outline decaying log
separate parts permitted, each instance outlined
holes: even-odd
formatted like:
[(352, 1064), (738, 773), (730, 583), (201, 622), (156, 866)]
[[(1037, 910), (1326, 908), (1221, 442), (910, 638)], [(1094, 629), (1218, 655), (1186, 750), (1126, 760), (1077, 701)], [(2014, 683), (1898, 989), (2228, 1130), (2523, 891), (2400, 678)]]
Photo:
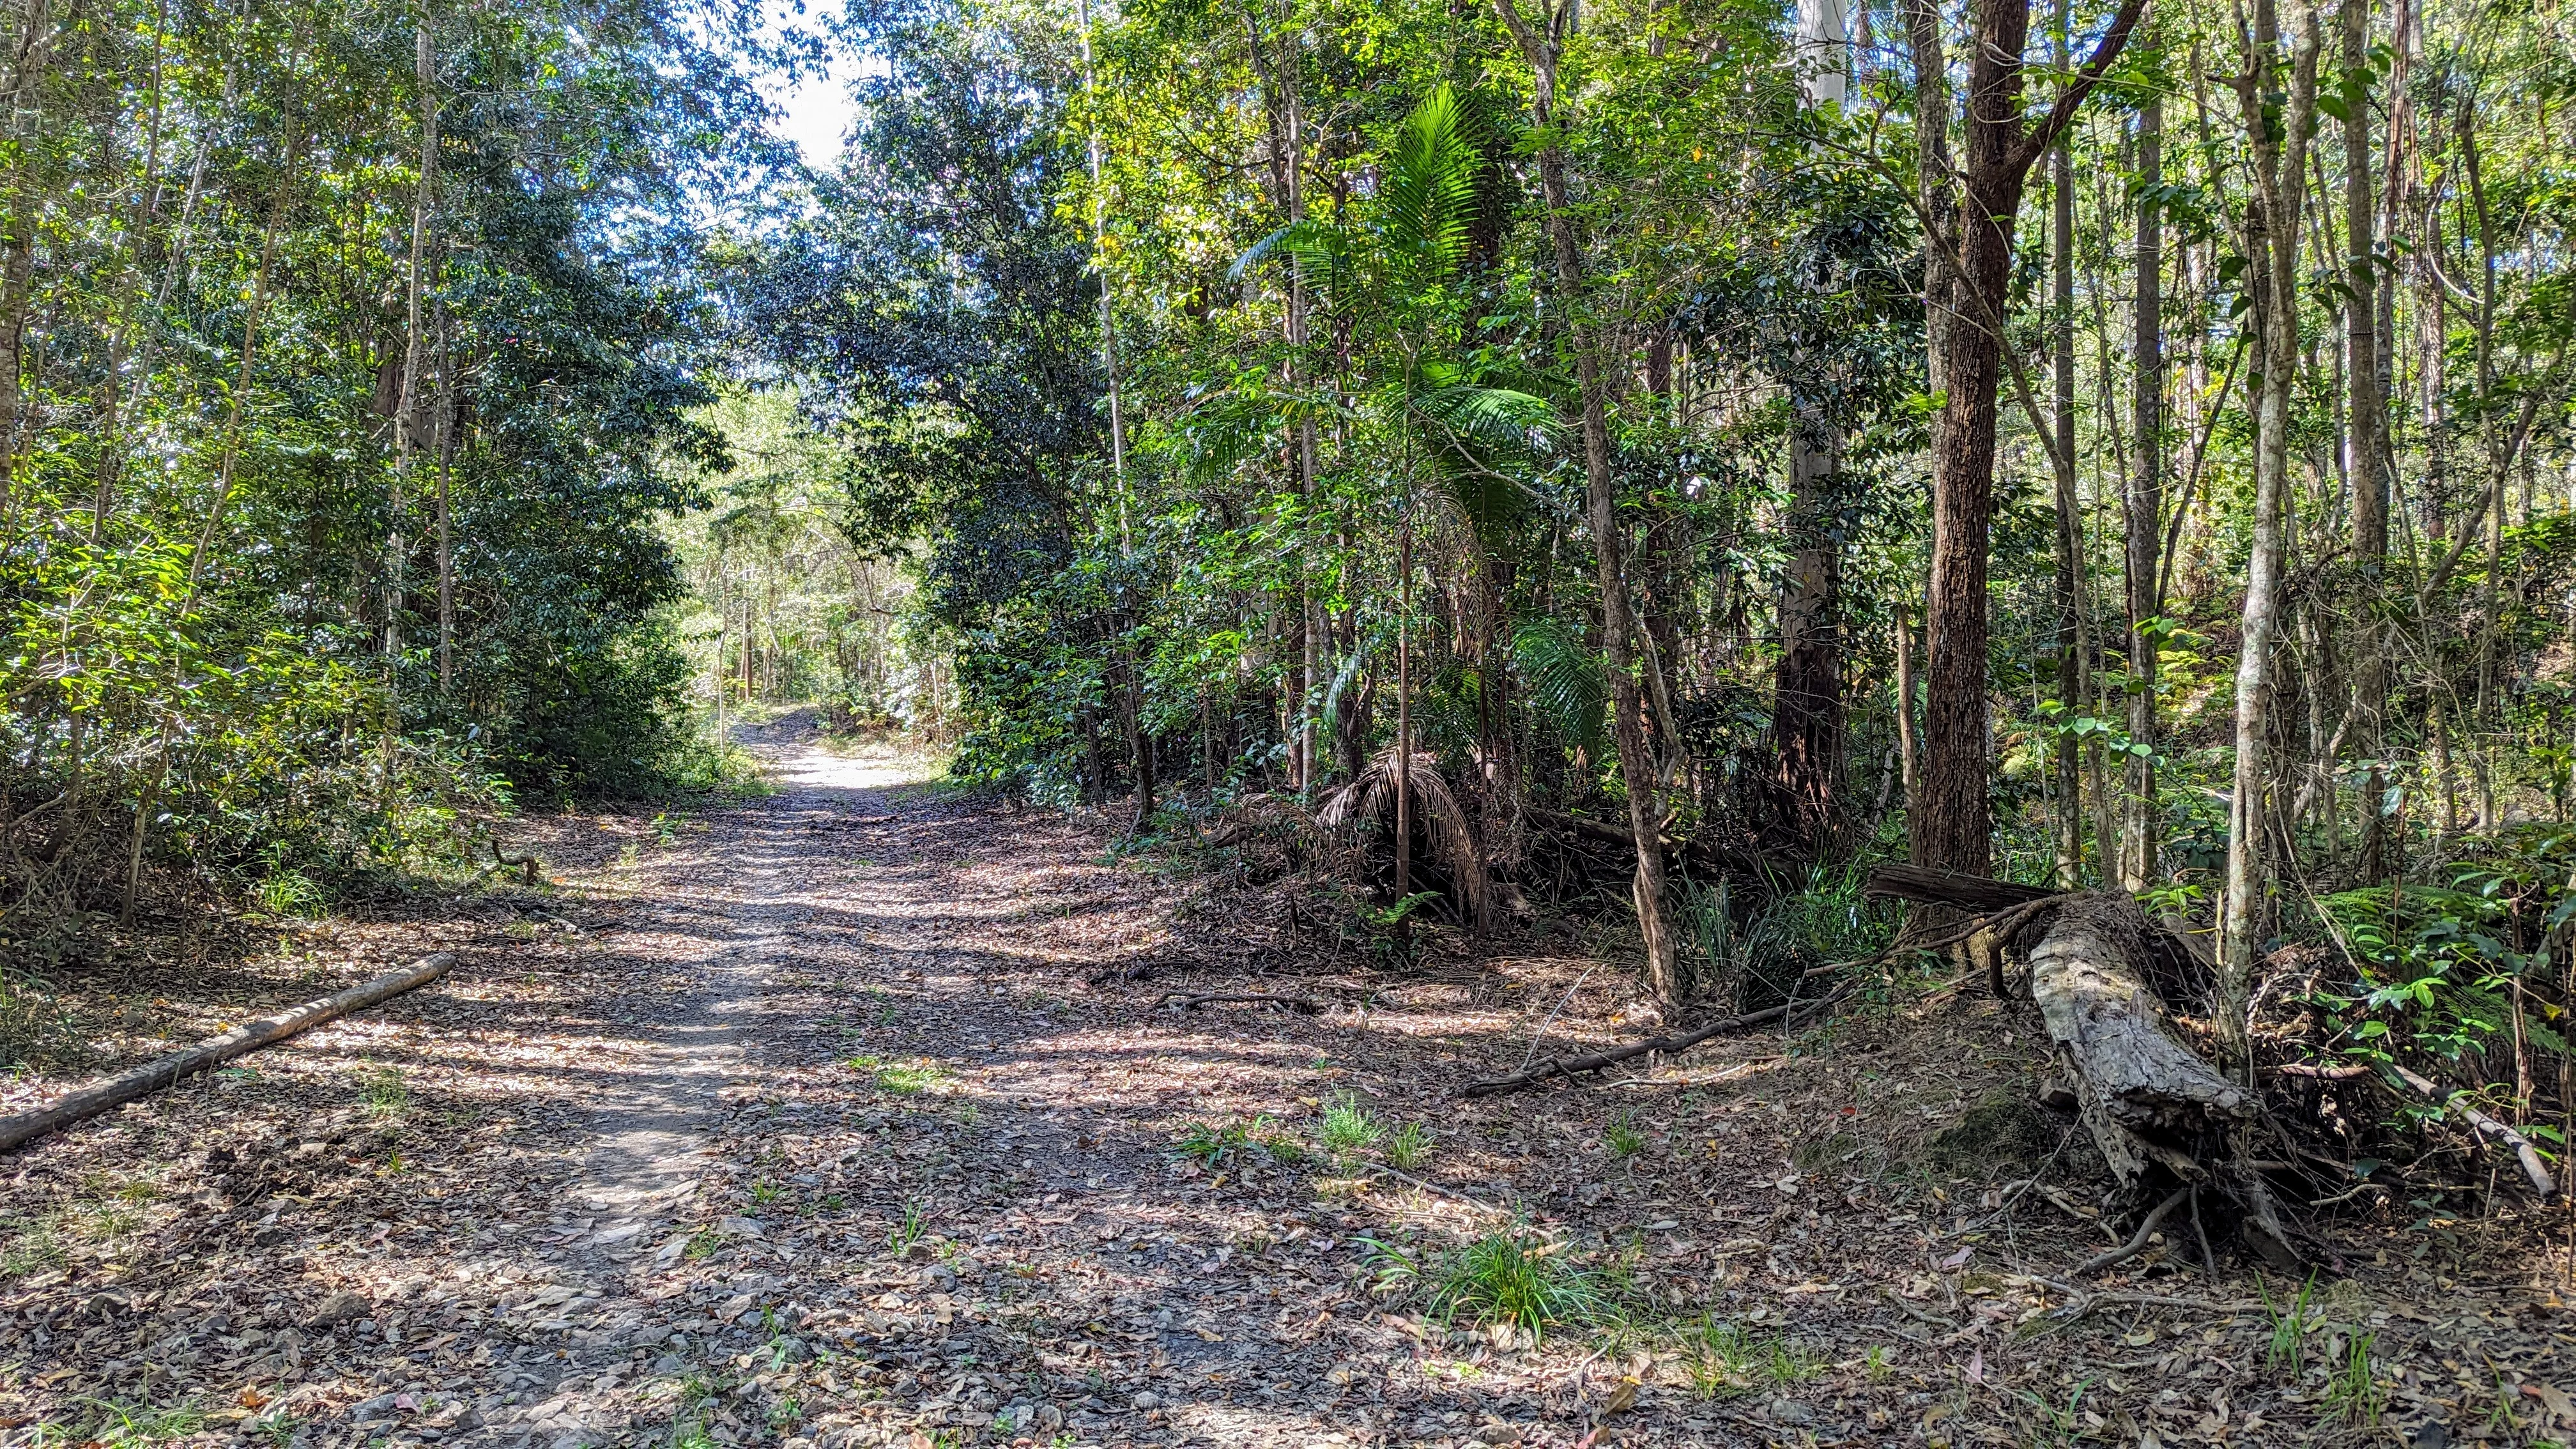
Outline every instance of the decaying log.
[(2045, 899), (2058, 893), (2051, 888), (2027, 885), (1913, 865), (1885, 865), (1874, 868), (1863, 889), (1866, 896), (1898, 899), (1988, 913)]
[(181, 1079), (439, 979), (455, 964), (453, 954), (442, 952), (425, 957), (413, 965), (336, 994), (255, 1022), (66, 1096), (48, 1108), (0, 1120), (0, 1150), (6, 1150), (122, 1104), (169, 1087)]
[(2148, 980), (2158, 933), (2124, 894), (2090, 893), (2066, 897), (2022, 933), (2039, 930), (2039, 939), (2028, 951), (2030, 992), (2054, 1043), (2059, 1065), (2075, 1086), (2078, 1116), (2118, 1180), (2134, 1193), (2150, 1190), (2150, 1178), (2219, 1187), (2240, 1209), (2240, 1227), (2250, 1247), (2285, 1270), (2298, 1265), (2260, 1173), (2237, 1166), (2215, 1171), (2210, 1162), (2243, 1163), (2245, 1136), (2260, 1112), (2252, 1093), (2225, 1077), (2174, 1035), (2163, 1002)]

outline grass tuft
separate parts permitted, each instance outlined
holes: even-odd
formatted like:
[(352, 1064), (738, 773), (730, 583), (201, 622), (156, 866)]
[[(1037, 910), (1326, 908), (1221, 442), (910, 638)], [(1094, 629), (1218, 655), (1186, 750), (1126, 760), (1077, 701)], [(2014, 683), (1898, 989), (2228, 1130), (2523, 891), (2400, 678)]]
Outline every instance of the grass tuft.
[(1509, 1324), (1539, 1341), (1550, 1326), (1601, 1322), (1613, 1316), (1613, 1305), (1593, 1275), (1569, 1265), (1560, 1255), (1561, 1244), (1550, 1242), (1528, 1226), (1514, 1223), (1452, 1248), (1426, 1263), (1375, 1239), (1365, 1239), (1369, 1273), (1380, 1292), (1422, 1297), (1427, 1312), (1449, 1323), (1464, 1320), (1478, 1325)]
[(1319, 1134), (1323, 1146), (1333, 1154), (1350, 1153), (1374, 1145), (1385, 1135), (1385, 1128), (1352, 1096), (1346, 1094), (1335, 1098), (1325, 1106)]

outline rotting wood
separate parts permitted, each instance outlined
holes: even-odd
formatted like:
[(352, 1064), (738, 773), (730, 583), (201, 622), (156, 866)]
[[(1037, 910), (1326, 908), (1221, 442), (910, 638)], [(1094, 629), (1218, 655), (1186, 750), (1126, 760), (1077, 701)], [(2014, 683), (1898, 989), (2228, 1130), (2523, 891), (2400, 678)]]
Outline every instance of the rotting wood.
[(452, 953), (441, 952), (425, 957), (407, 968), (243, 1026), (205, 1042), (65, 1096), (51, 1106), (0, 1121), (0, 1151), (8, 1150), (115, 1107), (165, 1089), (186, 1077), (423, 986), (447, 974), (456, 961)]
[(1308, 998), (1259, 993), (1217, 993), (1193, 994), (1182, 992), (1167, 992), (1155, 1002), (1155, 1011), (1169, 1004), (1180, 1010), (1190, 1010), (1202, 1005), (1217, 1004), (1262, 1004), (1279, 1006), (1303, 1014), (1320, 1014), (1326, 1009), (1325, 1004)]
[(2055, 888), (2020, 884), (1922, 866), (1890, 864), (1873, 869), (1863, 891), (1865, 896), (1892, 898), (1975, 911), (1995, 911), (2048, 899), (2060, 893)]

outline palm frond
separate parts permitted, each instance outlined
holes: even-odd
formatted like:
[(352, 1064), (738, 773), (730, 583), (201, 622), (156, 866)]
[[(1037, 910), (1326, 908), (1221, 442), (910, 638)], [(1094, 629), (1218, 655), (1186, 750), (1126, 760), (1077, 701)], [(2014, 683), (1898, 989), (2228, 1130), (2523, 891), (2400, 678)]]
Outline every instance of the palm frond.
[(1284, 225), (1258, 240), (1231, 264), (1227, 273), (1229, 282), (1239, 282), (1255, 268), (1274, 256), (1310, 260), (1322, 264), (1328, 271), (1338, 269), (1349, 254), (1349, 236), (1339, 228), (1310, 217)]
[(1608, 745), (1605, 715), (1609, 692), (1606, 674), (1597, 653), (1577, 638), (1563, 622), (1550, 616), (1525, 620), (1514, 634), (1514, 665), (1529, 686), (1527, 696), (1533, 709), (1542, 714), (1567, 743), (1583, 748), (1592, 759), (1604, 758)]
[(1465, 259), (1476, 200), (1476, 183), (1485, 161), (1468, 129), (1468, 118), (1453, 87), (1444, 83), (1413, 110), (1396, 139), (1380, 188), (1382, 237), (1402, 269), (1419, 281), (1441, 280), (1454, 272)]
[[(1487, 868), (1467, 813), (1438, 771), (1436, 755), (1416, 751), (1406, 776), (1415, 816), (1422, 827), (1433, 859), (1454, 883), (1462, 918), (1473, 928), (1480, 929), (1487, 923), (1492, 895)], [(1315, 816), (1318, 824), (1328, 829), (1349, 829), (1363, 821), (1375, 821), (1392, 829), (1395, 811), (1399, 752), (1390, 744), (1372, 759), (1359, 777), (1331, 793)]]

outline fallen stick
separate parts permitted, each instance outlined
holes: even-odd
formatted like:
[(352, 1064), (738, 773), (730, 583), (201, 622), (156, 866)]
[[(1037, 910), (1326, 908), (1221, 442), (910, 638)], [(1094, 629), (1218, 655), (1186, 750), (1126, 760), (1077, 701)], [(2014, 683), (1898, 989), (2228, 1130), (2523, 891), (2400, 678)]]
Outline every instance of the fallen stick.
[(2512, 1127), (2468, 1105), (2462, 1092), (2444, 1093), (2435, 1083), (2401, 1065), (2389, 1062), (2390, 1070), (2416, 1091), (2462, 1116), (2480, 1135), (2500, 1141), (2512, 1148), (2525, 1174), (2544, 1201), (2556, 1193), (2556, 1183), (2528, 1139)]
[(442, 951), (426, 957), (407, 968), (243, 1026), (190, 1048), (67, 1095), (48, 1108), (0, 1120), (0, 1151), (10, 1150), (38, 1137), (171, 1086), (183, 1078), (435, 981), (453, 968), (454, 956)]
[(1211, 993), (1194, 995), (1182, 992), (1166, 992), (1156, 1003), (1154, 1009), (1158, 1010), (1169, 1003), (1180, 1010), (1189, 1010), (1205, 1004), (1265, 1004), (1281, 1006), (1303, 1014), (1318, 1014), (1326, 1009), (1322, 1003), (1307, 998), (1258, 993)]
[[(1554, 1077), (1600, 1071), (1612, 1065), (1652, 1053), (1679, 1053), (1724, 1033), (1788, 1017), (1793, 1009), (1786, 1005), (1720, 1019), (1689, 1032), (1663, 1035), (1606, 1051), (1573, 1058), (1550, 1058), (1503, 1077), (1473, 1081), (1459, 1090), (1459, 1097), (1472, 1098), (1521, 1089)], [(1830, 996), (1798, 1008), (1802, 1016), (1832, 1003)]]

